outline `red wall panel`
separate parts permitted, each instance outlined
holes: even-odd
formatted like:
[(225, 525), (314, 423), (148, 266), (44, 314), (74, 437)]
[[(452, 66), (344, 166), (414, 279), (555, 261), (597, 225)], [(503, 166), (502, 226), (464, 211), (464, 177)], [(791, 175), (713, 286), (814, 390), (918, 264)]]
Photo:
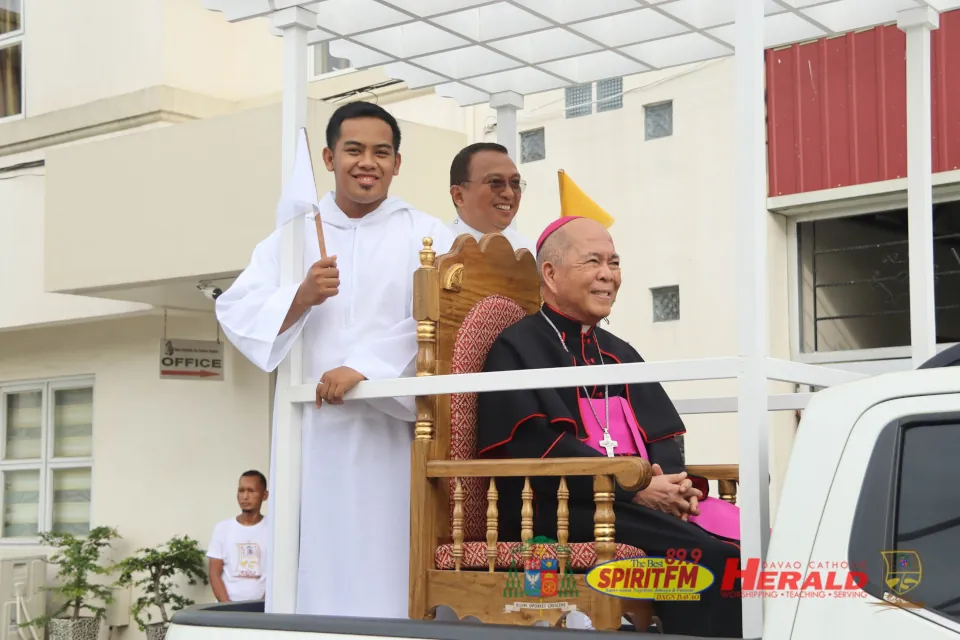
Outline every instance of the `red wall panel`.
[[(766, 52), (769, 195), (777, 196), (906, 177), (906, 100), (905, 33), (891, 25)], [(937, 172), (960, 168), (960, 47), (960, 10), (940, 15), (940, 28), (932, 32), (932, 90), (933, 170)], [(947, 70), (954, 68), (952, 79)]]

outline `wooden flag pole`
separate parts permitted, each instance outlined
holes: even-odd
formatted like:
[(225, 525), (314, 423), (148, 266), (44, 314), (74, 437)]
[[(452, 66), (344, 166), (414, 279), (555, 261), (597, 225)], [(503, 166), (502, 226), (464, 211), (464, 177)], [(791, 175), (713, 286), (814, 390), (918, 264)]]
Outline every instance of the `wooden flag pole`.
[[(327, 255), (322, 225), (322, 219), (319, 210), (315, 212), (315, 221), (316, 231), (321, 259), (327, 258)], [(314, 166), (312, 160), (312, 153), (310, 149), (309, 136), (305, 126), (303, 130), (307, 145), (308, 158), (311, 171), (314, 178), (314, 185), (315, 183), (315, 175)], [(317, 192), (317, 202), (319, 202), (319, 195)]]

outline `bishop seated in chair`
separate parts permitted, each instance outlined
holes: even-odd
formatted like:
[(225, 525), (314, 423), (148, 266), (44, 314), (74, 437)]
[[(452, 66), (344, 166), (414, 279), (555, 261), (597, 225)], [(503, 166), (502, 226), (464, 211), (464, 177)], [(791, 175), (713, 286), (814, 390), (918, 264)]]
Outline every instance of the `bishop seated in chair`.
[[(728, 557), (739, 560), (739, 509), (720, 499), (708, 496), (707, 480), (687, 475), (677, 437), (685, 433), (683, 422), (660, 383), (609, 386), (489, 392), (478, 394), (477, 451), (479, 458), (526, 458), (606, 456), (643, 456), (652, 464), (655, 476), (648, 488), (635, 494), (617, 487), (614, 505), (616, 540), (641, 549), (650, 557), (666, 557), (671, 550), (685, 550), (687, 558), (699, 549), (699, 562), (714, 574), (714, 584), (695, 601), (656, 601), (653, 606), (665, 633), (718, 637), (741, 637), (741, 599), (721, 596), (720, 584)], [(588, 218), (564, 217), (551, 224), (537, 242), (537, 260), (544, 303), (540, 311), (515, 323), (500, 334), (488, 354), (483, 371), (498, 371), (644, 362), (632, 346), (597, 325), (610, 314), (621, 283), (621, 273), (612, 238), (602, 224)], [(593, 539), (594, 498), (590, 478), (569, 478), (569, 542), (587, 542)], [(531, 479), (535, 495), (534, 534), (556, 537), (558, 478)], [(522, 479), (502, 479), (499, 502), (501, 539), (520, 540)]]

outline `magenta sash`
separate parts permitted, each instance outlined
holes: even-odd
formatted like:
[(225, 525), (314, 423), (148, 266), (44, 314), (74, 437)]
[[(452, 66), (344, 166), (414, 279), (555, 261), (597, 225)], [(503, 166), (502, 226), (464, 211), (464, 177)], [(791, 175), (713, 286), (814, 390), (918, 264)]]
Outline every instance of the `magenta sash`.
[[(649, 461), (649, 456), (632, 409), (623, 397), (611, 397), (609, 405), (609, 432), (611, 439), (617, 443), (614, 450), (615, 454), (626, 455), (639, 455)], [(699, 516), (690, 516), (689, 521), (699, 526), (711, 534), (727, 539), (740, 542), (740, 519), (739, 508), (721, 499), (706, 497), (698, 502)], [(604, 399), (579, 398), (581, 417), (588, 436), (586, 444), (604, 455), (606, 451), (599, 443), (604, 437), (604, 432), (596, 417), (606, 420)]]

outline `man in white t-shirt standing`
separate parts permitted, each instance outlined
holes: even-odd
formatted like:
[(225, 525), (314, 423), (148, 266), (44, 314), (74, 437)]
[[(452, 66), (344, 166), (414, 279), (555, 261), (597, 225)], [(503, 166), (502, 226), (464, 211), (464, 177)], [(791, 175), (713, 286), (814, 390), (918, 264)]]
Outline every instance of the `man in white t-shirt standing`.
[(239, 480), (237, 499), (242, 512), (238, 516), (220, 522), (215, 527), (207, 553), (209, 560), (209, 577), (213, 592), (218, 602), (233, 602), (265, 599), (266, 583), (265, 569), (269, 538), (268, 526), (260, 512), (262, 504), (268, 497), (266, 477), (260, 471), (252, 470), (242, 474)]

